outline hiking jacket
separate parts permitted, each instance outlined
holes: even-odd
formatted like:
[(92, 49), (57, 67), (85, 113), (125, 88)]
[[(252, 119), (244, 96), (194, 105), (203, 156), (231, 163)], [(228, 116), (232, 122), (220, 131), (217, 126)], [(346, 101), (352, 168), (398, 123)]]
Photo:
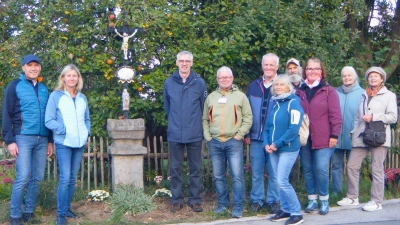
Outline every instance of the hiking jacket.
[(390, 91), (386, 87), (382, 87), (376, 95), (372, 97), (368, 104), (368, 97), (365, 91), (362, 95), (354, 122), (353, 130), (351, 131), (352, 137), (352, 147), (367, 147), (363, 142), (363, 138), (362, 134), (365, 129), (365, 123), (362, 119), (363, 114), (372, 114), (373, 116), (372, 121), (381, 121), (386, 124), (388, 124), (386, 127), (386, 142), (381, 146), (390, 147), (391, 145), (391, 130), (389, 125), (397, 122), (398, 115), (398, 111), (396, 94)]
[[(236, 85), (232, 85), (231, 90), (224, 90), (218, 89), (210, 94), (205, 101), (202, 120), (203, 120), (204, 139), (207, 140), (214, 138), (221, 142), (225, 142), (236, 135), (242, 139), (248, 132), (252, 124), (252, 113), (249, 102), (245, 94), (240, 91)], [(226, 96), (226, 104), (218, 103), (218, 102), (222, 96)]]
[(87, 142), (91, 127), (88, 104), (85, 95), (79, 92), (77, 94), (74, 101), (69, 92), (65, 91), (55, 91), (51, 93), (46, 109), (45, 120), (46, 127), (53, 131), (54, 142), (72, 148), (79, 148), (84, 146)]
[(287, 97), (283, 99), (277, 99), (273, 100), (275, 103), (272, 108), (269, 115), (268, 120), (264, 134), (264, 141), (263, 146), (268, 145), (274, 144), (277, 149), (277, 152), (289, 152), (298, 151), (301, 147), (298, 133), (301, 125), (304, 113), (302, 106), (301, 108), (300, 99), (294, 94), (292, 94)]
[(357, 82), (354, 87), (347, 93), (345, 93), (342, 86), (337, 87), (336, 90), (338, 94), (339, 98), (341, 111), (342, 115), (342, 126), (341, 130), (336, 147), (338, 149), (342, 149), (351, 150), (351, 140), (350, 133), (353, 128), (354, 123), (354, 119), (356, 115), (357, 109), (358, 109), (362, 94), (365, 90), (361, 88)]
[(176, 70), (171, 77), (166, 80), (164, 84), (163, 97), (164, 95), (164, 107), (168, 121), (167, 134), (169, 142), (186, 143), (198, 142), (203, 140), (202, 119), (202, 112), (205, 100), (207, 96), (207, 88), (203, 79), (192, 70), (191, 71), (184, 84), (178, 70)]
[(338, 138), (341, 130), (342, 121), (342, 117), (341, 113), (339, 100), (338, 95), (335, 89), (328, 84), (323, 81), (322, 87), (318, 89), (313, 97), (309, 103), (305, 91), (306, 88), (310, 88), (305, 83), (298, 89), (296, 89), (296, 94), (300, 99), (301, 103), (304, 113), (308, 115), (310, 122), (309, 128), (310, 134), (309, 138), (311, 138), (312, 144), (312, 149), (316, 149), (329, 148), (329, 138)]
[(263, 125), (262, 122), (262, 106), (264, 101), (266, 101), (270, 102), (271, 94), (269, 95), (269, 99), (264, 99), (264, 92), (265, 90), (263, 86), (263, 78), (260, 78), (255, 80), (250, 84), (247, 92), (246, 95), (249, 101), (251, 107), (253, 118), (252, 126), (251, 127), (248, 136), (250, 139), (255, 140), (262, 141), (264, 136), (263, 137), (263, 133), (266, 123), (266, 121), (268, 121), (268, 116), (269, 114), (267, 109), (265, 117), (266, 116), (265, 122)]
[(25, 74), (21, 73), (19, 79), (16, 79), (9, 83), (6, 89), (3, 100), (2, 119), (2, 132), (4, 141), (8, 145), (16, 142), (14, 137), (19, 134), (24, 135), (34, 135), (46, 137), (51, 136), (49, 130), (45, 127), (44, 122), (45, 111), (49, 95), (47, 87), (39, 81), (34, 87), (32, 82), (26, 79)]

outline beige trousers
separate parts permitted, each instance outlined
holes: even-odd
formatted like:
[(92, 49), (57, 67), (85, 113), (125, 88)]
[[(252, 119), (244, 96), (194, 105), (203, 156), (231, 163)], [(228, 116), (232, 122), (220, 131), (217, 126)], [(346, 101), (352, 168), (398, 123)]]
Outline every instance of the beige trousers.
[(355, 147), (351, 150), (349, 159), (347, 165), (347, 197), (353, 199), (358, 198), (359, 192), (359, 178), (360, 170), (362, 163), (363, 159), (368, 155), (368, 152), (371, 152), (371, 157), (372, 177), (373, 179), (370, 193), (371, 197), (371, 201), (375, 201), (377, 203), (382, 203), (384, 195), (384, 162), (386, 158), (387, 152), (388, 147), (378, 146), (380, 147)]

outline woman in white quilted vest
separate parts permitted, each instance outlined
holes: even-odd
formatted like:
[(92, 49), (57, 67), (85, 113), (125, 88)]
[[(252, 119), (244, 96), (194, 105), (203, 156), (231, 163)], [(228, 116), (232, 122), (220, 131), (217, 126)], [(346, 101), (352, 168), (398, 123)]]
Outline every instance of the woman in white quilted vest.
[(59, 170), (59, 181), (57, 193), (57, 214), (56, 225), (65, 225), (67, 217), (74, 218), (79, 217), (70, 209), (70, 205), (74, 191), (76, 177), (81, 163), (84, 147), (90, 134), (90, 121), (88, 104), (85, 95), (80, 92), (83, 86), (83, 82), (82, 77), (78, 69), (75, 65), (69, 64), (62, 71), (58, 79), (58, 87), (50, 95), (46, 110), (45, 119), (45, 123), (46, 127), (53, 131), (54, 142), (56, 147), (56, 152)]
[[(359, 196), (359, 173), (363, 159), (371, 152), (372, 184), (370, 194), (371, 200), (361, 208), (365, 211), (373, 211), (382, 209), (382, 205), (384, 194), (384, 162), (386, 158), (388, 147), (391, 147), (391, 139), (390, 124), (397, 122), (398, 112), (396, 95), (387, 89), (384, 84), (386, 80), (386, 73), (381, 67), (371, 67), (366, 71), (365, 75), (368, 85), (363, 95), (355, 118), (353, 130), (351, 131), (352, 141), (352, 148), (347, 165), (347, 196), (336, 203), (341, 206), (355, 206), (359, 205), (358, 194)], [(380, 146), (375, 147), (364, 144), (363, 137), (366, 124), (373, 121), (382, 121), (386, 127), (386, 141)]]

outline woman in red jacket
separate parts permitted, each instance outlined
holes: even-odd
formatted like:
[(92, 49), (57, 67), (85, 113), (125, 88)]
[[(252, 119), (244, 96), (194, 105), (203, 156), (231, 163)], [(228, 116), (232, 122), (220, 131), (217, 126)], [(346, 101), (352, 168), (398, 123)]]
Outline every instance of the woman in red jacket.
[(310, 58), (304, 67), (303, 78), (306, 80), (296, 92), (299, 97), (305, 114), (307, 114), (310, 120), (309, 130), (310, 134), (307, 144), (301, 149), (300, 154), (309, 202), (305, 210), (306, 214), (318, 209), (317, 199), (319, 194), (320, 203), (319, 214), (324, 215), (329, 212), (329, 163), (331, 156), (334, 151), (340, 131), (341, 131), (342, 119), (338, 94), (333, 87), (323, 80), (326, 78), (326, 72), (319, 58)]

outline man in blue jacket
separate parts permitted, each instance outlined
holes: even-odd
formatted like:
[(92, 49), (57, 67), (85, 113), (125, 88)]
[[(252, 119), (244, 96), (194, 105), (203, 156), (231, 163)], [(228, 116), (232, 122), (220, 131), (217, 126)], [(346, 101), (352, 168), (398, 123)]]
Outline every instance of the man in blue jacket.
[(192, 208), (194, 212), (203, 212), (201, 195), (202, 180), (201, 169), (203, 159), (202, 156), (202, 142), (203, 138), (202, 119), (202, 113), (205, 100), (207, 96), (207, 88), (204, 80), (191, 69), (193, 62), (193, 54), (187, 51), (182, 51), (177, 54), (176, 64), (178, 68), (171, 77), (165, 81), (163, 94), (164, 98), (164, 107), (167, 115), (168, 123), (167, 133), (168, 137), (170, 176), (170, 186), (172, 195), (171, 200), (172, 204), (170, 209), (172, 213), (183, 209), (184, 197), (182, 191), (182, 166), (184, 158), (184, 151), (186, 148), (189, 168), (190, 185), (189, 183), (190, 196), (188, 199), (188, 205)]
[[(269, 104), (270, 104), (271, 94), (271, 88), (274, 78), (276, 77), (279, 66), (279, 57), (273, 53), (269, 53), (263, 56), (261, 66), (262, 66), (263, 74), (262, 78), (254, 80), (250, 85), (246, 94), (249, 100), (252, 109), (253, 119), (253, 124), (248, 135), (244, 139), (244, 144), (250, 144), (250, 157), (252, 172), (252, 187), (250, 197), (252, 201), (251, 210), (257, 212), (261, 210), (265, 202), (265, 193), (264, 176), (268, 155), (264, 150), (263, 139), (263, 132), (267, 121)], [(275, 214), (279, 211), (279, 194), (277, 188), (271, 188), (276, 186), (276, 179), (269, 179), (266, 202), (269, 208), (270, 213)], [(272, 173), (272, 170), (268, 168), (268, 173)]]
[[(26, 222), (33, 218), (33, 213), (36, 205), (39, 189), (39, 184), (43, 180), (46, 164), (46, 158), (52, 155), (53, 150), (51, 134), (44, 124), (44, 116), (49, 95), (47, 87), (37, 80), (41, 70), (41, 66), (39, 58), (34, 55), (26, 55), (22, 61), (22, 72), (19, 78), (9, 83), (6, 89), (3, 101), (3, 106), (2, 117), (3, 121), (2, 126), (2, 132), (5, 143), (7, 144), (9, 153), (16, 158), (16, 177), (12, 189), (10, 208), (10, 225), (18, 225), (22, 224), (21, 219)], [(21, 210), (25, 189), (28, 185), (24, 203), (23, 214)]]

